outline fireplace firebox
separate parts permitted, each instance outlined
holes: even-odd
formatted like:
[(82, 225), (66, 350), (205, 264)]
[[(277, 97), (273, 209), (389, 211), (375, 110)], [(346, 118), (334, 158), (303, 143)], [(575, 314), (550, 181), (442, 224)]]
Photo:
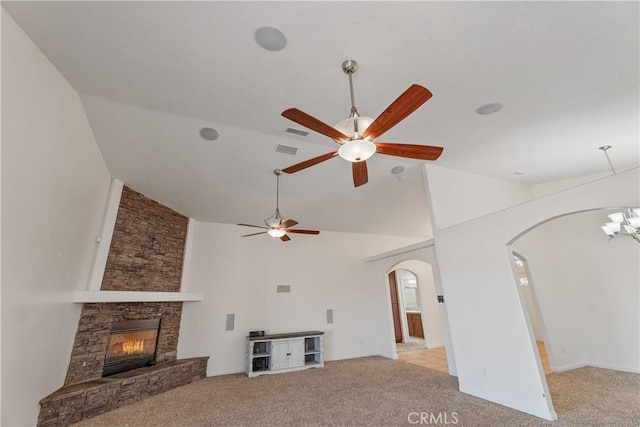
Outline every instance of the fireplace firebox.
[(157, 344), (160, 325), (160, 319), (151, 319), (147, 320), (138, 320), (112, 323), (108, 342), (103, 371), (103, 377), (119, 373), (144, 366), (150, 366), (155, 364)]

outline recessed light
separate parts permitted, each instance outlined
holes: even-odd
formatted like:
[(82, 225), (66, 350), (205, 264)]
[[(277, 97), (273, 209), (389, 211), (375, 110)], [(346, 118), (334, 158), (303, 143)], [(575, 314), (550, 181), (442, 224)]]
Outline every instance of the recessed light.
[(486, 104), (481, 106), (476, 109), (476, 113), (482, 115), (494, 114), (495, 113), (499, 111), (503, 108), (503, 105), (499, 103), (489, 103), (491, 104)]
[(260, 28), (255, 32), (254, 37), (256, 42), (262, 47), (267, 50), (272, 51), (279, 51), (283, 49), (286, 45), (286, 38), (282, 32), (275, 28), (266, 26)]
[(200, 129), (199, 133), (202, 138), (208, 141), (214, 141), (214, 140), (218, 139), (219, 135), (217, 131), (212, 128), (206, 127), (201, 129)]
[(399, 165), (397, 166), (396, 166), (391, 169), (391, 173), (394, 174), (401, 174), (405, 169), (403, 166)]

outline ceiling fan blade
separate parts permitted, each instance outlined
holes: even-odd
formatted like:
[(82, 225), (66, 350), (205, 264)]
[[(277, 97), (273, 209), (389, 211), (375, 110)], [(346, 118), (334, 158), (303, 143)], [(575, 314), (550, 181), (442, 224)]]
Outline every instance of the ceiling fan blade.
[(237, 224), (235, 225), (241, 226), (252, 227), (257, 228), (268, 229), (268, 227), (262, 226), (253, 225), (247, 224)]
[(286, 234), (280, 237), (281, 242), (282, 241), (285, 242), (291, 240)]
[(266, 232), (261, 232), (250, 234), (244, 235), (240, 237), (248, 237), (258, 235), (265, 234), (268, 232), (264, 231)]
[(338, 142), (341, 140), (348, 141), (349, 137), (331, 126), (296, 108), (291, 108), (284, 111), (281, 115), (286, 118), (295, 122), (303, 126), (326, 136)]
[(307, 168), (315, 165), (330, 159), (334, 157), (338, 154), (338, 150), (334, 152), (329, 153), (307, 160), (302, 162), (288, 167), (281, 171), (289, 174), (294, 173)]
[(363, 133), (363, 137), (375, 140), (409, 115), (432, 97), (432, 93), (427, 89), (417, 84), (413, 84), (380, 114)]
[(424, 160), (436, 160), (441, 154), (443, 150), (443, 147), (433, 146), (427, 146), (411, 144), (397, 144), (393, 143), (377, 142), (376, 145), (376, 152), (382, 154), (403, 157)]
[(294, 226), (298, 224), (298, 222), (292, 219), (289, 219), (287, 220), (281, 224), (281, 228), (282, 228), (286, 229)]
[(294, 233), (303, 234), (311, 234), (316, 235), (320, 233), (318, 230), (313, 230), (293, 229), (286, 229), (287, 233)]
[(358, 187), (368, 182), (368, 173), (367, 168), (366, 161), (361, 161), (359, 162), (352, 162), (352, 171), (354, 187)]

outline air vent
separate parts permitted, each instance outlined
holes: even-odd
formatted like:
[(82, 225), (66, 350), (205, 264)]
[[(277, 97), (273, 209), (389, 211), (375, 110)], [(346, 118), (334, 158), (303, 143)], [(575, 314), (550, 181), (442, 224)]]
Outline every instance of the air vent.
[(284, 145), (280, 144), (278, 144), (276, 148), (276, 152), (293, 156), (295, 156), (297, 152), (298, 148)]
[(309, 132), (297, 129), (291, 128), (286, 128), (284, 131), (284, 133), (290, 134), (298, 136), (304, 137), (308, 136)]
[(289, 285), (277, 285), (277, 293), (290, 293), (291, 291), (291, 286)]

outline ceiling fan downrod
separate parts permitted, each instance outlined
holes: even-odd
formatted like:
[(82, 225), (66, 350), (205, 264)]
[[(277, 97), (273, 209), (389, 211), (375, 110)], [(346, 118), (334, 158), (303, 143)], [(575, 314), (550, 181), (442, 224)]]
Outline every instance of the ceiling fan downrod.
[(359, 113), (355, 105), (355, 101), (353, 85), (352, 76), (358, 68), (358, 63), (354, 60), (347, 60), (342, 63), (342, 69), (344, 73), (348, 75), (350, 92), (351, 104), (351, 108), (349, 118), (353, 118), (354, 130), (354, 138), (357, 138), (359, 135), (358, 122)]
[(264, 221), (266, 225), (272, 228), (280, 228), (283, 222), (283, 218), (279, 211), (279, 178), (282, 172), (280, 169), (277, 169), (273, 171), (276, 176), (276, 208), (274, 214), (270, 217)]

